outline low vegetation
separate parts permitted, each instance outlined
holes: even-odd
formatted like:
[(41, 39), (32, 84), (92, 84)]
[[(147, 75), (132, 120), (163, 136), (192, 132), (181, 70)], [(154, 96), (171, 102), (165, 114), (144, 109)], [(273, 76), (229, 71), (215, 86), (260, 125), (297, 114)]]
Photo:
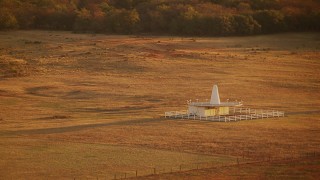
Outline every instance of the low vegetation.
[(13, 58), (9, 56), (2, 56), (4, 55), (0, 56), (0, 77), (12, 77), (23, 76), (28, 74), (28, 66), (26, 61), (22, 59)]

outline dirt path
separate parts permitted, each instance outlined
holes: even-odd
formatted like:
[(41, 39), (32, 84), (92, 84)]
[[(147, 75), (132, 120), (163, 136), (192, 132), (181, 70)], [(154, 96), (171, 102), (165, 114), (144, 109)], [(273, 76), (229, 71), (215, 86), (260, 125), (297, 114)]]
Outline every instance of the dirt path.
[(128, 125), (141, 123), (156, 122), (168, 120), (169, 119), (161, 118), (151, 119), (146, 119), (132, 120), (124, 121), (107, 123), (91, 124), (80, 125), (63, 127), (49, 128), (34, 129), (26, 130), (8, 131), (4, 131), (0, 132), (0, 136), (5, 136), (24, 135), (28, 135), (45, 134), (49, 134), (62, 133), (78, 131), (84, 130), (92, 128), (104, 127), (109, 126)]
[[(0, 132), (0, 135), (4, 136), (9, 135), (9, 136), (16, 135), (28, 135), (45, 134), (49, 134), (62, 133), (78, 131), (84, 130), (92, 128), (96, 128), (110, 126), (125, 125), (129, 125), (143, 123), (156, 122), (168, 120), (169, 119), (161, 118), (155, 118), (151, 119), (147, 118), (147, 119), (132, 120), (116, 122), (107, 123), (91, 124), (80, 125), (63, 127), (49, 128), (45, 128), (26, 130), (8, 131), (4, 131)], [(320, 114), (320, 110), (316, 110), (314, 111), (305, 111), (291, 112), (285, 113), (288, 115), (292, 115), (313, 114)]]

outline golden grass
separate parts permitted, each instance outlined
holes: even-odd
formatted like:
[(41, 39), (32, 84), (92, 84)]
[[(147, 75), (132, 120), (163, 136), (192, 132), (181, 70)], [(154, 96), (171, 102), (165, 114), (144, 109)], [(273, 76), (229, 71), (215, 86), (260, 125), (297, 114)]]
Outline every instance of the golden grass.
[(88, 129), (80, 131), (67, 132), (62, 134), (46, 134), (42, 136), (50, 139), (55, 138), (63, 140), (69, 140), (77, 142), (90, 142), (119, 144), (160, 149), (165, 149), (177, 151), (207, 154), (215, 155), (216, 154), (223, 154), (239, 156), (244, 156), (255, 159), (271, 157), (291, 157), (310, 152), (318, 151), (319, 140), (315, 136), (319, 127), (317, 118), (306, 115), (305, 117), (290, 117), (279, 119), (270, 119), (254, 121), (245, 121), (237, 123), (217, 123), (193, 121), (181, 120), (170, 120), (154, 122), (133, 124), (129, 125), (123, 124), (107, 125), (93, 129)]
[(319, 175), (319, 171), (318, 169), (320, 164), (319, 159), (315, 160), (309, 159), (305, 159), (305, 160), (289, 162), (279, 162), (273, 163), (266, 162), (255, 164), (247, 164), (236, 166), (231, 166), (223, 168), (213, 168), (197, 170), (193, 170), (184, 172), (178, 172), (171, 174), (167, 174), (155, 175), (139, 178), (142, 179), (192, 179), (196, 180), (207, 179), (318, 179)]
[[(16, 68), (17, 62), (23, 62), (21, 77), (10, 77), (0, 74), (0, 142), (5, 146), (9, 146), (6, 138), (10, 136), (10, 142), (20, 148), (19, 153), (10, 159), (5, 150), (1, 152), (1, 168), (6, 167), (1, 173), (1, 177), (13, 176), (18, 177), (40, 177), (47, 172), (55, 177), (89, 175), (90, 171), (112, 173), (116, 171), (81, 158), (86, 150), (96, 151), (96, 159), (108, 157), (99, 155), (100, 151), (110, 152), (109, 146), (128, 147), (140, 152), (139, 148), (147, 148), (174, 153), (192, 153), (212, 155), (247, 156), (251, 158), (285, 156), (292, 156), (310, 152), (318, 151), (320, 143), (319, 125), (320, 89), (319, 56), (320, 42), (318, 33), (283, 34), (245, 37), (210, 38), (150, 37), (116, 36), (73, 34), (66, 32), (28, 31), (0, 32), (0, 62)], [(186, 109), (186, 100), (193, 99), (208, 100), (213, 83), (219, 83), (220, 95), (222, 99), (243, 100), (244, 104), (252, 107), (283, 110), (287, 112), (302, 112), (297, 114), (289, 114), (286, 118), (249, 121), (233, 123), (217, 123), (177, 120), (166, 120), (160, 117), (165, 111)], [(60, 167), (55, 166), (48, 171), (49, 167), (37, 162), (36, 158), (54, 157), (54, 151), (69, 154), (73, 151), (55, 146), (53, 142), (80, 149), (79, 155), (70, 156), (63, 155), (65, 161), (72, 160), (83, 163), (75, 172), (71, 166), (65, 166), (62, 176)], [(15, 174), (21, 166), (9, 164), (11, 160), (25, 165), (32, 161), (29, 174)], [(162, 160), (148, 156), (145, 166), (161, 164)], [(33, 144), (41, 146), (50, 145), (50, 149), (45, 149), (41, 152), (32, 150)], [(112, 165), (125, 169), (119, 162), (120, 158), (113, 158)], [(23, 159), (23, 153), (34, 153), (34, 157)], [(24, 146), (24, 142), (32, 141), (30, 150)], [(176, 161), (180, 162), (188, 158), (189, 154)], [(0, 67), (0, 73), (6, 72), (6, 68)], [(42, 169), (42, 175), (32, 170)], [(168, 152), (161, 156), (167, 162), (166, 156)]]
[(1, 148), (0, 152), (2, 156), (8, 159), (1, 159), (1, 164), (7, 164), (0, 169), (2, 179), (15, 179), (23, 177), (29, 177), (43, 179), (51, 179), (62, 178), (71, 179), (76, 178), (95, 177), (112, 179), (115, 173), (124, 176), (124, 172), (129, 176), (134, 177), (137, 169), (140, 176), (152, 174), (153, 168), (170, 171), (171, 168), (177, 168), (182, 164), (187, 164), (208, 162), (225, 163), (233, 163), (236, 161), (233, 157), (221, 156), (211, 156), (177, 152), (156, 150), (145, 148), (135, 148), (124, 146), (114, 146), (106, 144), (88, 143), (79, 143), (60, 141), (51, 141), (35, 139), (22, 139), (2, 138), (1, 146), (7, 148)]

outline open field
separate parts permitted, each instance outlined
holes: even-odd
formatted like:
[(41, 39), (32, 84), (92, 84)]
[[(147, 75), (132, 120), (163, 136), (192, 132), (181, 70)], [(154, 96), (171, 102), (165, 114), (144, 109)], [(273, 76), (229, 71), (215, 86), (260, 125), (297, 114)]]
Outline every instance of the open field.
[(0, 145), (7, 148), (2, 148), (0, 153), (4, 157), (8, 157), (10, 162), (2, 160), (1, 164), (8, 163), (9, 166), (2, 167), (0, 171), (5, 179), (15, 179), (23, 177), (54, 178), (85, 178), (84, 173), (88, 179), (98, 177), (112, 179), (116, 173), (123, 176), (125, 172), (127, 177), (136, 177), (136, 169), (139, 176), (147, 175), (153, 172), (153, 168), (160, 170), (167, 168), (167, 172), (171, 168), (176, 168), (183, 164), (199, 163), (208, 162), (223, 163), (227, 164), (235, 161), (235, 157), (221, 156), (213, 156), (158, 150), (143, 148), (137, 148), (94, 143), (87, 143), (61, 142), (33, 139), (7, 139), (3, 138)]
[(193, 170), (189, 171), (172, 173), (157, 175), (147, 176), (140, 179), (200, 179), (198, 180), (205, 179), (318, 179), (319, 175), (319, 159), (314, 160), (310, 159), (300, 160), (298, 161), (294, 161), (290, 162), (286, 161), (284, 162), (278, 161), (274, 163), (265, 162), (256, 164), (244, 164), (236, 166), (230, 166), (222, 168), (206, 168), (199, 170)]
[[(14, 32), (0, 32), (0, 142), (1, 146), (0, 179), (21, 178), (82, 178), (100, 175), (110, 175), (155, 167), (169, 168), (184, 164), (214, 161), (234, 162), (234, 158), (244, 156), (251, 159), (257, 159), (267, 157), (290, 157), (310, 153), (320, 153), (320, 61), (320, 33), (284, 34), (244, 37), (210, 38), (115, 36), (80, 34), (65, 32), (33, 31), (16, 31)], [(201, 100), (209, 99), (213, 83), (218, 83), (221, 100), (243, 100), (248, 107), (282, 110), (288, 112), (288, 117), (231, 123), (217, 123), (187, 120), (172, 120), (161, 117), (165, 111), (186, 109), (186, 99)], [(269, 168), (278, 165), (245, 165), (259, 177), (264, 177)], [(320, 172), (284, 165), (283, 167), (301, 172), (299, 177), (315, 178)], [(241, 178), (241, 169), (234, 168), (230, 177), (225, 170), (221, 170), (219, 177), (232, 178)], [(301, 167), (319, 168), (319, 161), (306, 161)], [(189, 177), (196, 178), (207, 177), (205, 172)], [(185, 175), (173, 174), (171, 178)], [(294, 177), (288, 169), (288, 177)], [(207, 172), (209, 178), (213, 173)], [(275, 173), (275, 177), (283, 177)]]

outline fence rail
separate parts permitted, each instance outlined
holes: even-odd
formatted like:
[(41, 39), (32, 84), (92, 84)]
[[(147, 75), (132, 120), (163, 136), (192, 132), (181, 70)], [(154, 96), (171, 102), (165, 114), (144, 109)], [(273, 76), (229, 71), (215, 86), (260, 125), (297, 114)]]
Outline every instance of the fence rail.
[[(274, 163), (293, 163), (307, 160), (311, 160), (318, 161), (320, 157), (320, 152), (315, 150), (315, 151), (307, 153), (300, 153), (296, 155), (288, 155), (283, 157), (279, 156), (274, 156), (274, 157), (270, 155), (260, 156), (258, 158), (250, 157), (244, 157), (246, 156), (234, 158), (234, 160), (229, 162), (210, 161), (204, 162), (186, 164), (182, 164), (170, 167), (161, 167), (147, 168), (143, 170), (135, 170), (123, 172), (118, 172), (108, 176), (103, 175), (99, 175), (88, 177), (87, 175), (86, 179), (97, 179), (95, 180), (102, 179), (110, 180), (123, 179), (132, 179), (156, 175), (167, 174), (179, 172), (186, 172), (186, 171), (203, 169), (212, 168), (222, 168), (242, 165), (249, 164)], [(84, 179), (80, 176), (72, 178), (75, 179)]]
[(285, 112), (276, 110), (262, 110), (247, 108), (235, 108), (230, 110), (230, 115), (216, 116), (198, 116), (194, 114), (188, 113), (189, 112), (184, 110), (182, 111), (173, 111), (165, 112), (165, 118), (173, 118), (186, 119), (203, 120), (207, 121), (224, 122), (236, 121), (247, 120), (262, 119), (266, 118), (283, 117), (285, 116)]

